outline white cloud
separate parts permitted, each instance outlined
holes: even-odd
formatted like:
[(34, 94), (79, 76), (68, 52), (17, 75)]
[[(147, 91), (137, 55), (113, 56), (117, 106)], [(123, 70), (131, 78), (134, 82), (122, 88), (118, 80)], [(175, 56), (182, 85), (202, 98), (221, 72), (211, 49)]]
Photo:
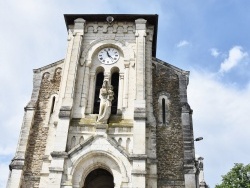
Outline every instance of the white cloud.
[(243, 60), (244, 60), (244, 58), (248, 56), (248, 53), (243, 51), (243, 48), (240, 46), (235, 46), (229, 50), (229, 52), (228, 56), (221, 64), (219, 72), (223, 73), (226, 72), (230, 71), (231, 69), (235, 67)]
[(219, 49), (213, 48), (211, 50), (210, 48), (211, 54), (213, 57), (217, 57), (221, 54), (220, 53), (218, 50)]
[(249, 135), (250, 129), (249, 123), (250, 117), (245, 113), (250, 111), (250, 107), (246, 100), (250, 98), (250, 86), (240, 90), (231, 85), (225, 85), (217, 79), (216, 74), (209, 73), (199, 70), (191, 70), (190, 84), (188, 88), (189, 103), (194, 111), (193, 118), (195, 138), (200, 136), (205, 137), (203, 141), (195, 143), (196, 149), (196, 153), (204, 157), (205, 167), (204, 165), (205, 175), (205, 180), (211, 185), (210, 183), (219, 183), (221, 179), (221, 175), (226, 174), (235, 162), (240, 162), (247, 164), (249, 163), (250, 150), (246, 150), (246, 143), (250, 143), (250, 139)]
[(186, 46), (191, 44), (187, 41), (187, 40), (183, 40), (179, 42), (176, 46), (178, 48), (179, 48)]

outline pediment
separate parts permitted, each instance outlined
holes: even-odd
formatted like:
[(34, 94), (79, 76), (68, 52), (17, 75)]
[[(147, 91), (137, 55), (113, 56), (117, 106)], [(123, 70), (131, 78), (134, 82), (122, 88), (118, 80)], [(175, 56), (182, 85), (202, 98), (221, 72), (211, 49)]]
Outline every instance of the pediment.
[[(123, 147), (119, 145), (117, 141), (113, 139), (108, 136), (107, 137), (102, 135), (94, 135), (92, 136), (80, 143), (74, 147), (68, 152), (68, 156), (71, 158), (72, 157), (76, 154), (80, 152), (86, 148), (90, 148), (92, 146), (97, 142), (101, 140), (102, 143), (106, 142), (105, 146), (112, 147), (117, 150), (123, 155), (127, 158), (129, 158), (129, 154), (128, 153)], [(102, 148), (96, 147), (96, 150), (100, 150), (101, 149), (105, 150), (105, 147)]]

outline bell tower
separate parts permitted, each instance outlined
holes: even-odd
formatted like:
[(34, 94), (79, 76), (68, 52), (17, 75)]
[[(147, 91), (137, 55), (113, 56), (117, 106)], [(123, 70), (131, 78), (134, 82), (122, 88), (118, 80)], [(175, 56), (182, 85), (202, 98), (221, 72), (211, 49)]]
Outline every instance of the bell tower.
[(158, 15), (123, 15), (119, 14), (107, 15), (103, 14), (93, 15), (79, 14), (81, 15), (64, 15), (68, 34), (68, 46), (65, 59), (34, 70), (34, 87), (31, 100), (25, 108), (25, 113), (16, 154), (10, 165), (11, 171), (7, 187), (36, 187), (43, 188), (47, 187), (60, 188), (97, 188), (101, 186), (120, 188), (133, 188), (180, 187), (195, 188), (198, 176), (194, 159), (194, 152), (192, 118), (192, 111), (188, 105), (186, 92), (189, 72), (182, 70), (156, 58), (156, 50)]

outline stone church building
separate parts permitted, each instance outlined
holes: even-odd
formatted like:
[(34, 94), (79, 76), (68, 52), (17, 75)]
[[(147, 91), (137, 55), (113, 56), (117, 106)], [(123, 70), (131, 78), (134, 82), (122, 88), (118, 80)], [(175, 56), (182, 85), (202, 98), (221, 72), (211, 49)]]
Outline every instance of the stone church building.
[(189, 80), (189, 72), (181, 69), (156, 58), (158, 15), (124, 15), (120, 14), (106, 15), (90, 15), (80, 14), (78, 15), (65, 15), (65, 20), (68, 33), (68, 45), (65, 58), (43, 67), (34, 70), (33, 88), (31, 99), (25, 108), (25, 112), (16, 153), (10, 165), (10, 173), (7, 185), (8, 188), (127, 188), (198, 188), (199, 170), (195, 157), (192, 118), (192, 112), (187, 100), (187, 87)]

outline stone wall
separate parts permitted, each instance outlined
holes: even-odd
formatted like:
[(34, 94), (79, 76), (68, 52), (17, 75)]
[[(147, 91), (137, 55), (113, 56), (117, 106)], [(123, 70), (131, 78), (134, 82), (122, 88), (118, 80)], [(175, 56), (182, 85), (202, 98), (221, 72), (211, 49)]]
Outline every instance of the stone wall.
[(49, 127), (48, 126), (48, 122), (46, 122), (46, 115), (51, 112), (51, 107), (49, 102), (51, 99), (51, 95), (58, 93), (60, 84), (61, 76), (61, 68), (57, 68), (54, 73), (50, 74), (49, 72), (45, 72), (42, 77), (41, 85), (35, 111), (34, 120), (31, 129), (31, 133), (29, 136), (28, 147), (26, 152), (24, 168), (24, 178), (22, 183), (22, 187), (38, 187), (40, 179), (40, 173), (42, 166), (43, 158), (46, 147), (46, 143), (48, 134)]
[[(153, 100), (154, 114), (156, 118), (157, 124), (156, 132), (157, 152), (157, 156), (158, 162), (157, 166), (158, 178), (158, 187), (161, 188), (176, 187), (174, 188), (184, 187), (184, 180), (183, 163), (184, 159), (183, 138), (181, 119), (181, 107), (179, 85), (179, 78), (175, 71), (169, 66), (157, 62), (153, 69)], [(160, 106), (158, 101), (160, 93), (165, 93), (168, 95), (169, 105), (168, 113), (169, 120), (167, 124), (161, 124), (159, 118)]]

